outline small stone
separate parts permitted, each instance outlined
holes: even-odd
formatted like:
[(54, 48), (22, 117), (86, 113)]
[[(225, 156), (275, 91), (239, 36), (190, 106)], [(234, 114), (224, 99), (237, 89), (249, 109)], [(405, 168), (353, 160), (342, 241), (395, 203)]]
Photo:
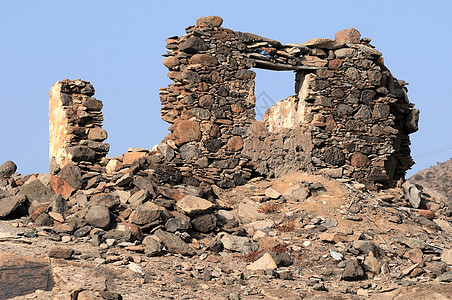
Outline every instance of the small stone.
[(205, 54), (195, 54), (189, 59), (190, 64), (200, 64), (204, 66), (212, 67), (218, 64), (218, 62), (216, 58), (212, 56)]
[(371, 162), (370, 161), (368, 157), (360, 152), (354, 152), (351, 157), (350, 160), (351, 165), (354, 166), (362, 168), (364, 168), (370, 165)]
[(349, 28), (351, 29), (345, 29), (340, 31), (335, 34), (335, 40), (339, 41), (343, 41), (347, 43), (357, 44), (360, 42), (361, 36), (360, 32), (354, 28)]
[(195, 250), (187, 244), (178, 236), (174, 234), (159, 229), (154, 233), (167, 248), (170, 253), (176, 253), (188, 256), (192, 256), (196, 254)]
[(71, 241), (72, 237), (71, 239), (71, 236), (65, 236), (67, 235), (63, 236), (62, 236), (61, 240), (63, 243), (67, 243)]
[(271, 188), (267, 188), (265, 191), (265, 196), (268, 198), (273, 199), (277, 199), (282, 195), (279, 192)]
[(50, 248), (48, 252), (48, 256), (51, 258), (54, 258), (67, 259), (71, 258), (73, 254), (73, 250), (69, 248), (65, 247), (56, 246), (51, 248)]
[(407, 181), (406, 182), (402, 184), (402, 186), (405, 197), (407, 197), (409, 201), (413, 208), (419, 208), (419, 207), (421, 203), (421, 193), (417, 187), (413, 184), (412, 184)]
[(94, 227), (97, 227), (105, 229), (110, 225), (110, 213), (107, 207), (99, 205), (97, 205), (89, 208), (88, 212), (86, 213), (85, 218), (88, 223), (89, 224)]
[(180, 45), (179, 50), (188, 53), (192, 53), (194, 54), (200, 51), (202, 51), (207, 49), (207, 45), (205, 43), (201, 38), (197, 37), (190, 37), (184, 42)]
[(227, 146), (230, 151), (234, 151), (235, 152), (241, 150), (243, 147), (244, 143), (242, 138), (238, 136), (234, 136), (230, 138), (227, 143)]
[(183, 231), (187, 231), (190, 227), (191, 223), (189, 218), (184, 218), (180, 217), (178, 218), (174, 218), (168, 219), (166, 223), (165, 222), (165, 227), (168, 232)]
[(374, 243), (370, 241), (360, 240), (356, 240), (352, 242), (354, 248), (365, 254), (368, 254), (375, 251), (376, 247)]
[(162, 213), (162, 209), (157, 205), (151, 202), (146, 202), (146, 203), (138, 205), (136, 209), (132, 212), (128, 220), (132, 223), (140, 225), (148, 224), (160, 219)]
[(209, 16), (205, 17), (202, 17), (196, 20), (196, 26), (201, 27), (219, 27), (222, 25), (223, 21), (223, 20), (221, 17), (217, 16)]
[(199, 141), (201, 137), (201, 132), (199, 123), (194, 121), (186, 120), (178, 120), (173, 126), (173, 134), (176, 138), (176, 141), (175, 141), (177, 145), (181, 145), (185, 143), (195, 141)]
[(186, 195), (183, 199), (179, 200), (176, 204), (180, 209), (189, 215), (192, 215), (199, 214), (207, 212), (213, 208), (214, 204), (209, 201), (195, 196), (190, 195)]
[(269, 253), (265, 253), (263, 256), (254, 262), (247, 266), (247, 269), (255, 271), (260, 270), (273, 270), (277, 269), (277, 266), (271, 255)]
[(224, 248), (231, 251), (240, 252), (244, 249), (245, 245), (249, 243), (250, 241), (248, 237), (237, 236), (231, 235), (225, 234), (227, 235), (222, 236), (220, 240), (223, 244)]
[(345, 262), (345, 268), (342, 274), (341, 278), (348, 281), (351, 280), (357, 280), (362, 278), (364, 274), (364, 272), (362, 268), (356, 260), (349, 260)]
[(107, 139), (108, 136), (107, 131), (99, 127), (95, 127), (90, 129), (88, 135), (88, 139), (96, 141), (101, 141), (101, 142)]
[(194, 229), (204, 233), (210, 232), (216, 228), (217, 220), (216, 216), (213, 214), (204, 214), (202, 215), (198, 215), (193, 217), (191, 223)]
[(17, 165), (12, 161), (7, 161), (0, 166), (0, 179), (4, 178), (8, 178), (15, 173), (17, 169)]
[(452, 249), (444, 249), (441, 255), (441, 260), (445, 263), (452, 265)]
[(296, 184), (291, 186), (283, 193), (283, 197), (287, 200), (293, 202), (302, 202), (306, 200), (309, 194), (309, 190), (302, 186), (303, 185)]
[(122, 164), (119, 160), (113, 159), (109, 161), (106, 167), (106, 170), (107, 174), (111, 174), (118, 171), (122, 169)]
[(139, 190), (139, 191), (135, 193), (128, 199), (128, 203), (133, 204), (141, 204), (145, 202), (151, 198), (151, 194), (150, 193), (148, 190)]
[(52, 175), (50, 181), (49, 185), (52, 191), (56, 194), (60, 194), (63, 198), (68, 199), (72, 194), (75, 191), (74, 188), (62, 179), (60, 177)]

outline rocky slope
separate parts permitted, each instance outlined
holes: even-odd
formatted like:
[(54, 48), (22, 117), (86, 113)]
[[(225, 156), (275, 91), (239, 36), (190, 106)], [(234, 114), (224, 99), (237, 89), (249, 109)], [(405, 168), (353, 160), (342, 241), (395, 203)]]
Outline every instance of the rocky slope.
[(449, 201), (452, 201), (452, 158), (447, 161), (440, 163), (420, 171), (408, 179), (410, 182), (418, 184), (422, 186), (436, 191), (443, 195), (449, 199)]
[[(99, 183), (90, 189), (70, 191), (67, 202), (56, 191), (55, 178), (46, 174), (22, 175), (10, 173), (15, 169), (10, 165), (2, 175), (0, 206), (5, 220), (0, 222), (0, 299), (79, 299), (369, 299), (406, 299), (415, 297), (446, 300), (452, 293), (452, 229), (451, 206), (405, 182), (402, 189), (370, 190), (356, 182), (298, 173), (271, 180), (257, 178), (242, 186), (227, 191), (212, 185), (208, 191), (184, 185), (169, 185), (155, 178), (155, 196), (143, 196), (143, 189), (129, 189), (142, 180), (136, 166), (123, 166), (110, 182)], [(49, 199), (54, 199), (52, 203), (35, 205), (30, 215), (26, 208), (43, 195)], [(105, 192), (101, 204), (94, 194), (94, 189)], [(128, 184), (123, 184), (125, 175), (132, 177)], [(8, 206), (11, 213), (4, 214)]]

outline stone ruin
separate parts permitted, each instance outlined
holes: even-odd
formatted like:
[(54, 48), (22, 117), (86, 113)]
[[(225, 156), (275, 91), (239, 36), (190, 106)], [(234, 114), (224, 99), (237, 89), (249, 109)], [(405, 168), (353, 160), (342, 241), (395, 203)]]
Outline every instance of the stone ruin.
[[(71, 161), (88, 173), (87, 179), (94, 177), (95, 172), (114, 171), (147, 157), (148, 163), (158, 163), (163, 173), (178, 173), (183, 183), (195, 186), (216, 185), (222, 188), (231, 188), (245, 183), (254, 176), (278, 176), (297, 171), (328, 175), (334, 178), (353, 179), (365, 183), (388, 187), (394, 186), (414, 163), (410, 154), (409, 134), (417, 131), (419, 111), (408, 101), (406, 83), (395, 78), (384, 64), (382, 54), (370, 44), (370, 39), (362, 38), (357, 30), (352, 28), (338, 32), (334, 39), (313, 39), (301, 44), (294, 43), (286, 44), (253, 34), (240, 32), (221, 27), (223, 20), (219, 17), (211, 16), (198, 19), (195, 26), (187, 27), (185, 36), (168, 38), (163, 63), (169, 70), (168, 77), (174, 82), (167, 87), (159, 89), (162, 119), (170, 124), (170, 134), (156, 147), (150, 150), (132, 148), (120, 158), (105, 158), (109, 145), (102, 142), (108, 136), (102, 128), (102, 103), (93, 97), (94, 89), (88, 82), (64, 80), (55, 84), (50, 93), (50, 162), (52, 175)], [(294, 72), (295, 94), (269, 107), (262, 122), (255, 119), (255, 73), (252, 68)]]

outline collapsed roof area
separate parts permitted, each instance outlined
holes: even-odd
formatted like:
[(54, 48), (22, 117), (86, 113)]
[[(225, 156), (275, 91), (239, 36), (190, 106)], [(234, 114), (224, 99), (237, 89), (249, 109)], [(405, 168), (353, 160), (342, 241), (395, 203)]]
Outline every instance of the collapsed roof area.
[[(184, 36), (167, 38), (167, 51), (163, 63), (169, 70), (168, 77), (174, 82), (159, 92), (162, 105), (161, 114), (163, 120), (170, 123), (170, 133), (156, 149), (155, 153), (131, 150), (124, 159), (130, 163), (145, 156), (158, 155), (164, 165), (179, 171), (185, 183), (193, 185), (214, 184), (222, 188), (230, 188), (243, 184), (255, 175), (278, 176), (296, 171), (325, 174), (335, 178), (352, 178), (359, 181), (393, 187), (414, 163), (410, 155), (409, 134), (416, 131), (419, 113), (407, 99), (405, 82), (397, 80), (384, 65), (382, 55), (354, 28), (338, 32), (334, 39), (314, 39), (302, 44), (283, 44), (278, 41), (221, 27), (223, 20), (215, 15), (198, 19), (195, 26), (188, 27)], [(102, 143), (107, 134), (101, 128), (101, 106), (93, 96), (94, 90), (88, 82), (62, 81), (52, 88), (50, 103), (51, 172), (55, 173), (70, 161), (75, 162), (84, 170), (92, 172), (100, 171), (113, 164), (111, 159), (101, 159), (108, 151), (108, 144)], [(269, 108), (262, 122), (255, 120), (255, 73), (252, 68), (295, 72), (295, 93)], [(56, 135), (61, 142), (52, 142)]]

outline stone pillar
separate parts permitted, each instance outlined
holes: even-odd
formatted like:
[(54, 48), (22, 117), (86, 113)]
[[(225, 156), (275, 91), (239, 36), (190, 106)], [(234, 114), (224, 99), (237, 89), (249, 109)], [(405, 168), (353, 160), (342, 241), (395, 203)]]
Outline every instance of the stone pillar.
[(102, 102), (94, 98), (94, 89), (90, 82), (78, 79), (73, 81), (67, 79), (56, 82), (52, 87), (49, 93), (49, 168), (51, 174), (55, 174), (66, 165), (72, 162), (85, 171), (99, 171), (103, 168), (98, 164), (104, 156), (105, 157), (109, 150), (109, 144), (103, 142), (107, 137), (107, 132), (102, 128), (103, 116), (101, 110), (103, 106)]

